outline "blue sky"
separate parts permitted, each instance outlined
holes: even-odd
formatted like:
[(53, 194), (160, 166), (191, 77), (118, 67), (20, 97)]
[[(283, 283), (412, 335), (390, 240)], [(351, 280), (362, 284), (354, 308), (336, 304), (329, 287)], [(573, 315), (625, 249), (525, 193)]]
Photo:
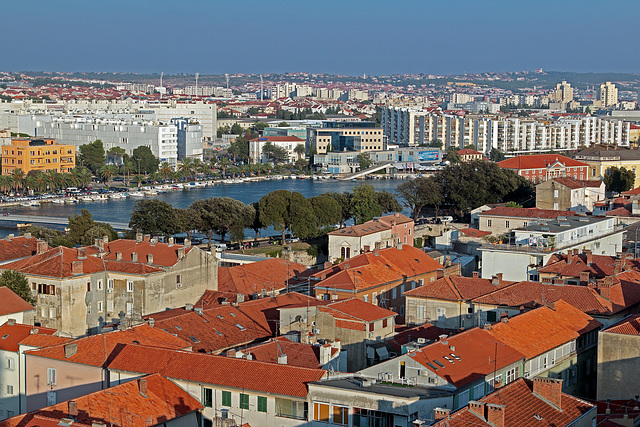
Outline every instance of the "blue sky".
[(366, 74), (422, 73), (443, 74), (471, 72), (532, 70), (541, 67), (548, 70), (588, 72), (640, 72), (640, 36), (639, 31), (640, 1), (544, 0), (386, 0), (261, 1), (224, 0), (195, 1), (137, 0), (131, 1), (23, 0), (3, 3), (0, 33), (3, 39), (0, 70), (91, 71), (191, 73), (212, 74), (225, 73), (258, 73), (302, 71), (357, 75)]

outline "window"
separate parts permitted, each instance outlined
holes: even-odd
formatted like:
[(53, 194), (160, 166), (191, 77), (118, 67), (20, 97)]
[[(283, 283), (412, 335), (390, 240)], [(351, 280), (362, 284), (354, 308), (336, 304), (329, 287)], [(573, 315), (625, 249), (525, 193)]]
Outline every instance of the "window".
[(437, 319), (439, 321), (445, 321), (446, 319), (446, 314), (445, 316), (446, 310), (445, 308), (438, 307), (437, 309), (436, 307)]
[(281, 398), (275, 398), (275, 403), (276, 415), (279, 416), (303, 420), (308, 420), (308, 407), (307, 402), (297, 401)]
[(262, 396), (258, 396), (257, 400), (258, 406), (257, 410), (260, 412), (262, 412), (266, 413), (267, 411), (267, 398)]
[(222, 406), (226, 406), (229, 407), (231, 406), (231, 392), (229, 391), (222, 391)]
[(490, 227), (491, 227), (492, 223), (492, 222), (491, 220), (487, 220), (487, 226)]
[(56, 317), (56, 309), (55, 307), (51, 307), (49, 310), (49, 317), (53, 319), (57, 318)]
[(15, 369), (15, 362), (13, 358), (8, 357), (4, 360), (6, 361), (5, 363), (6, 369), (11, 370)]
[(133, 281), (127, 281), (127, 292), (133, 292)]
[(369, 300), (369, 296), (367, 295), (363, 295), (363, 300), (364, 302), (368, 302)]
[(203, 388), (203, 406), (208, 407), (212, 407), (213, 395), (213, 390), (209, 388)]
[(426, 306), (423, 304), (418, 304), (417, 306), (417, 310), (416, 315), (417, 319), (415, 320), (419, 321), (426, 320)]
[(57, 402), (57, 396), (55, 391), (47, 391), (47, 406), (55, 405)]
[(97, 290), (103, 290), (103, 282), (101, 279), (97, 281)]
[(329, 414), (329, 404), (314, 402), (314, 420), (319, 421), (329, 422), (330, 421)]
[(395, 287), (393, 288), (392, 289), (392, 299), (396, 299), (397, 295), (397, 288)]
[(113, 289), (114, 287), (114, 279), (108, 279), (107, 284), (107, 289)]
[(13, 385), (7, 385), (6, 390), (6, 394), (9, 395), (13, 395), (14, 389), (13, 390)]
[(176, 282), (177, 284), (181, 284), (182, 283), (181, 276), (182, 275), (176, 275)]
[(99, 313), (103, 312), (103, 303), (102, 301), (98, 301), (97, 304), (97, 310)]
[(555, 189), (557, 190), (554, 190), (554, 198), (558, 198), (559, 196), (559, 190)]
[(507, 220), (506, 222), (505, 220), (505, 227), (508, 228), (509, 228), (510, 224), (511, 223)]
[(56, 369), (54, 368), (47, 368), (47, 385), (56, 385)]
[(87, 282), (87, 292), (91, 292), (91, 283), (89, 282)]
[(88, 304), (87, 302), (87, 314), (91, 314), (92, 305), (90, 301)]
[(373, 292), (372, 297), (372, 304), (376, 304), (377, 306), (377, 292)]
[(114, 302), (112, 301), (107, 301), (107, 311), (112, 312), (114, 309)]
[(505, 373), (505, 385), (510, 383), (514, 381), (518, 378), (518, 369), (519, 368), (515, 367)]
[(345, 407), (333, 405), (332, 410), (333, 408), (333, 424), (342, 425), (348, 425), (348, 407)]
[(483, 397), (484, 395), (484, 389), (485, 385), (484, 382), (481, 384), (477, 384), (479, 385), (474, 386), (473, 391), (473, 399), (476, 400), (477, 400)]
[(240, 400), (239, 407), (242, 409), (249, 409), (249, 396), (250, 395), (241, 393), (240, 396)]
[(486, 314), (486, 318), (488, 322), (495, 322), (497, 318), (497, 313), (494, 311), (488, 311)]
[(382, 323), (382, 327), (385, 328), (388, 326), (388, 319), (384, 318), (386, 319), (383, 319)]
[(131, 302), (127, 302), (126, 305), (126, 311), (127, 315), (131, 315), (133, 312), (133, 303)]

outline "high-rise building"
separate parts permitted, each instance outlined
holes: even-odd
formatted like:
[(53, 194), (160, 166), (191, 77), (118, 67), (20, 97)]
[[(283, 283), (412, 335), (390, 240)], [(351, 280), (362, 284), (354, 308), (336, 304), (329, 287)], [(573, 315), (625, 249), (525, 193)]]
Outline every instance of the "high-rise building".
[(565, 81), (561, 81), (563, 82), (557, 84), (555, 89), (551, 91), (549, 97), (552, 102), (556, 102), (565, 104), (571, 102), (574, 98), (574, 93), (573, 89), (570, 84)]
[(54, 139), (11, 139), (11, 145), (2, 145), (2, 175), (11, 175), (15, 169), (20, 169), (26, 174), (32, 171), (41, 171), (70, 172), (75, 166), (75, 146), (56, 144)]
[(610, 82), (607, 82), (600, 85), (600, 96), (601, 106), (605, 108), (617, 105), (618, 103), (618, 90), (614, 84)]

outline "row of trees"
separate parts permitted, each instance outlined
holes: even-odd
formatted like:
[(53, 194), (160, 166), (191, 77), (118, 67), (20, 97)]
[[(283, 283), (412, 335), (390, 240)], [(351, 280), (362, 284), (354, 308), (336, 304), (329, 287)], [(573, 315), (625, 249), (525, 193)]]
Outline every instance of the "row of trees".
[(105, 152), (102, 141), (98, 139), (91, 143), (80, 145), (77, 156), (77, 162), (86, 167), (96, 176), (100, 176), (105, 167), (112, 166), (111, 170), (116, 172), (120, 171), (128, 175), (134, 172), (151, 174), (157, 171), (161, 162), (154, 156), (149, 147), (143, 146), (138, 147), (132, 151), (132, 155), (130, 157), (122, 147), (114, 147)]
[(436, 209), (436, 214), (441, 207), (451, 208), (462, 215), (477, 207), (490, 203), (496, 203), (506, 201), (513, 201), (519, 203), (524, 203), (534, 198), (534, 188), (531, 182), (510, 170), (501, 168), (496, 163), (481, 161), (472, 161), (452, 164), (447, 166), (437, 175), (413, 179), (400, 184), (397, 189), (403, 199), (406, 206), (412, 210), (413, 217), (417, 218), (424, 207), (431, 207)]
[(70, 187), (85, 187), (91, 182), (92, 174), (87, 168), (81, 167), (76, 167), (70, 172), (61, 173), (54, 171), (30, 171), (27, 175), (22, 169), (18, 168), (13, 171), (11, 175), (0, 175), (0, 192), (5, 193), (13, 192), (16, 193), (26, 193), (29, 189), (36, 192), (53, 191)]
[(362, 223), (382, 214), (402, 210), (394, 195), (386, 191), (377, 191), (369, 184), (356, 186), (352, 193), (326, 193), (306, 199), (301, 193), (284, 190), (276, 190), (262, 197), (258, 202), (246, 204), (228, 197), (219, 197), (197, 200), (186, 209), (179, 209), (161, 200), (140, 200), (135, 203), (129, 225), (132, 230), (148, 234), (168, 236), (179, 233), (189, 233), (196, 230), (208, 236), (210, 243), (214, 234), (218, 234), (223, 241), (228, 235), (231, 241), (237, 242), (244, 240), (244, 229), (253, 229), (257, 239), (258, 231), (271, 226), (282, 234), (283, 242), (288, 231), (300, 238), (314, 237), (324, 234), (338, 224), (342, 226), (352, 218), (356, 224)]

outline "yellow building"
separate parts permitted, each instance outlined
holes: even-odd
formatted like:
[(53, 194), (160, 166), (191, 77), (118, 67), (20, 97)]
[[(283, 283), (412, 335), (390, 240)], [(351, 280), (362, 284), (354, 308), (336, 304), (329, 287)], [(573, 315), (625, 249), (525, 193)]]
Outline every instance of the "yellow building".
[(69, 172), (75, 167), (75, 145), (64, 145), (56, 144), (54, 139), (11, 139), (11, 145), (2, 145), (2, 175), (11, 175), (15, 169), (20, 169), (26, 174), (33, 170), (44, 171)]
[(588, 164), (588, 180), (603, 180), (608, 171), (612, 167), (623, 168), (635, 172), (636, 178), (632, 188), (640, 187), (640, 150), (634, 149), (604, 149), (596, 147), (591, 147), (577, 153), (573, 158)]

